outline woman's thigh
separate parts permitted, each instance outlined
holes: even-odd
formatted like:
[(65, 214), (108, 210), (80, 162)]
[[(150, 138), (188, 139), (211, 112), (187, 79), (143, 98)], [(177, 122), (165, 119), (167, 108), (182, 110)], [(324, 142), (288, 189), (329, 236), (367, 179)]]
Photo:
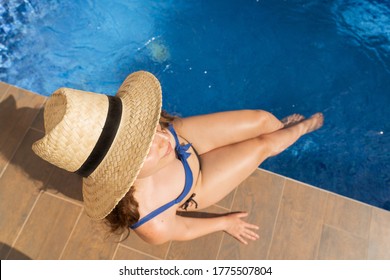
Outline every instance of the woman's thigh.
[(199, 209), (202, 209), (216, 203), (222, 199), (256, 170), (262, 161), (264, 161), (268, 155), (267, 149), (258, 138), (252, 138), (252, 139), (222, 147), (213, 150), (200, 156), (201, 160), (202, 171), (201, 183), (197, 191), (195, 200), (199, 203)]
[(192, 143), (199, 154), (203, 154), (220, 147), (240, 142), (265, 134), (273, 132), (282, 128), (283, 124), (274, 116), (268, 112), (260, 110), (241, 110), (239, 111), (230, 111), (197, 116), (185, 118), (174, 121), (174, 126), (180, 136)]

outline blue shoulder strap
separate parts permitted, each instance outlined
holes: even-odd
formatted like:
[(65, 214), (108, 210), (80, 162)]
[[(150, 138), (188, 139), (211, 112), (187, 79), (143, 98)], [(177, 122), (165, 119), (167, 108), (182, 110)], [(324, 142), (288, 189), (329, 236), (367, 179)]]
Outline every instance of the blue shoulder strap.
[(129, 228), (135, 229), (171, 207), (176, 204), (180, 203), (187, 195), (190, 191), (192, 186), (193, 181), (193, 177), (192, 172), (188, 163), (187, 159), (191, 154), (187, 151), (192, 144), (180, 145), (178, 137), (172, 125), (169, 125), (168, 129), (173, 135), (175, 139), (176, 145), (175, 150), (177, 155), (179, 159), (182, 163), (185, 171), (185, 183), (184, 188), (181, 194), (175, 199), (158, 208), (147, 215), (140, 219), (134, 224)]

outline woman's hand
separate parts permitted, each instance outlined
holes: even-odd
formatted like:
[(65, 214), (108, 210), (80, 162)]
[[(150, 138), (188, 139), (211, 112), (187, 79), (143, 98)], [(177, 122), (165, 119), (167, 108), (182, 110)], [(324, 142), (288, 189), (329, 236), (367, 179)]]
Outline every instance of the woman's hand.
[(225, 231), (232, 236), (241, 242), (246, 245), (248, 244), (247, 240), (257, 240), (260, 236), (253, 231), (254, 230), (258, 230), (259, 228), (258, 226), (251, 224), (248, 223), (242, 220), (242, 218), (247, 217), (249, 213), (244, 213), (240, 212), (242, 213), (235, 213), (229, 214), (225, 216), (226, 222), (226, 227)]

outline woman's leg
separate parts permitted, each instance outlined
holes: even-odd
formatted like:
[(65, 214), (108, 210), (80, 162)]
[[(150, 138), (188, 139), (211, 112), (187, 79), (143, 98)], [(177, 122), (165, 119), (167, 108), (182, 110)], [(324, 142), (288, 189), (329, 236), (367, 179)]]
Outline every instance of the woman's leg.
[(266, 158), (276, 155), (284, 150), (295, 142), (303, 135), (321, 127), (323, 122), (323, 116), (319, 112), (308, 119), (280, 130), (237, 143), (218, 148), (202, 155), (201, 154), (202, 172), (201, 190), (196, 196), (199, 203), (199, 209), (204, 208), (214, 204), (222, 199), (251, 174)]
[(258, 136), (276, 131), (284, 127), (283, 123), (270, 113), (262, 110), (243, 110), (239, 111), (233, 111), (210, 114), (185, 118), (174, 121), (174, 126), (180, 136), (192, 143), (199, 154), (203, 154), (216, 148), (244, 141)]

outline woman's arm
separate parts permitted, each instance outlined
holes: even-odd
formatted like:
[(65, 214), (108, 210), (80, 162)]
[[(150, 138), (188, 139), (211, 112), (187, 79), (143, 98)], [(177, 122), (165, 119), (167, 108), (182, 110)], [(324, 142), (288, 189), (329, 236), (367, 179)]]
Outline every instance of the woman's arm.
[(196, 218), (184, 217), (176, 215), (174, 220), (164, 224), (153, 230), (156, 233), (148, 236), (151, 238), (145, 238), (146, 241), (153, 244), (160, 244), (171, 240), (182, 241), (190, 240), (215, 232), (222, 231), (226, 232), (244, 244), (248, 244), (247, 240), (256, 240), (260, 237), (253, 231), (258, 229), (258, 226), (243, 221), (242, 219), (248, 215), (247, 213), (233, 213), (222, 216), (210, 218)]

